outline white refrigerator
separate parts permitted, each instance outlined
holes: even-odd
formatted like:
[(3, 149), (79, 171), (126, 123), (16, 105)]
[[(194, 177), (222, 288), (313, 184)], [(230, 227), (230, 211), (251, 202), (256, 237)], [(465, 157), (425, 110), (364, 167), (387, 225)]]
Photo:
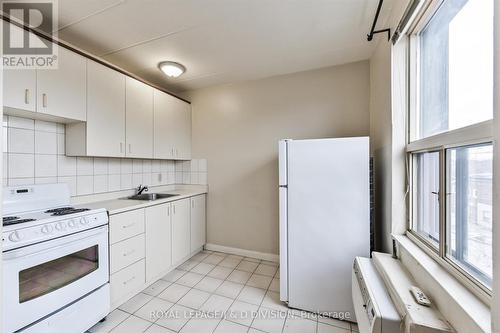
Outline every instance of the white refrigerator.
[(329, 313), (332, 317), (355, 321), (351, 292), (351, 268), (356, 256), (368, 257), (370, 253), (370, 192), (369, 137), (352, 137), (346, 138), (303, 140), (280, 140), (279, 145), (279, 187), (280, 259), (280, 299), (288, 303), (289, 307), (319, 313)]

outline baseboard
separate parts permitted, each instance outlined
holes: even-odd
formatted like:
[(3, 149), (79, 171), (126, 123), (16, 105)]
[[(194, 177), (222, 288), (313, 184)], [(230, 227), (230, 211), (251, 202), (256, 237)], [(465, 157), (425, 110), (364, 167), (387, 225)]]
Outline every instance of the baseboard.
[(207, 243), (205, 246), (206, 250), (222, 252), (237, 255), (258, 259), (270, 261), (278, 263), (279, 261), (279, 255), (275, 254), (261, 252), (242, 249), (238, 248), (230, 247)]

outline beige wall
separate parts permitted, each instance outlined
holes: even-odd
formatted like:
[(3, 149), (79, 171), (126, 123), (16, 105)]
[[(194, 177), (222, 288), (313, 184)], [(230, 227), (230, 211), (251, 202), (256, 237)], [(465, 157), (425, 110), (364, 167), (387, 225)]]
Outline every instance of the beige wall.
[(298, 139), (369, 135), (369, 63), (365, 61), (345, 65), (274, 77), (260, 80), (208, 88), (190, 92), (188, 97), (192, 100), (193, 122), (193, 156), (208, 159), (208, 181), (210, 193), (208, 197), (208, 243), (268, 253), (278, 253), (278, 183), (277, 152), (278, 140), (284, 138)]

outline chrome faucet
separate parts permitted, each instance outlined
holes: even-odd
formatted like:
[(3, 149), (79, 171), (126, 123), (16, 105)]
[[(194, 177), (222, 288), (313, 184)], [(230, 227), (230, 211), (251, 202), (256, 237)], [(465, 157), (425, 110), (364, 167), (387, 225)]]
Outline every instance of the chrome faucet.
[(137, 189), (137, 193), (135, 194), (139, 195), (143, 193), (143, 192), (147, 192), (149, 190), (148, 187), (149, 186), (143, 186), (142, 184), (140, 185), (139, 185)]

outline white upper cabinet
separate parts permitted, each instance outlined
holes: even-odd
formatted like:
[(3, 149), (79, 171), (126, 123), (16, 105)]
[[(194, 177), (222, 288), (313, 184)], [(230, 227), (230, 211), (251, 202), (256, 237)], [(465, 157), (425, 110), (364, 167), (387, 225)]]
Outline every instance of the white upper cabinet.
[(98, 63), (89, 60), (87, 66), (87, 154), (95, 156), (120, 157), (125, 157), (125, 76), (122, 74)]
[(37, 111), (44, 114), (73, 120), (86, 121), (86, 58), (68, 50), (62, 47), (58, 47), (58, 69), (45, 69), (37, 70)]
[(176, 118), (177, 130), (175, 131), (176, 147), (176, 159), (187, 160), (191, 159), (191, 105), (178, 99), (177, 98), (175, 102), (176, 106)]
[(133, 78), (127, 77), (126, 80), (126, 156), (140, 158), (153, 158), (153, 88)]
[(10, 69), (5, 69), (3, 72), (3, 103), (5, 107), (35, 112), (36, 110), (36, 70)]
[[(3, 105), (8, 108), (11, 108), (35, 112), (36, 110), (36, 71), (33, 69), (3, 69)], [(15, 25), (10, 25), (10, 33), (12, 39), (22, 40), (23, 30)], [(7, 25), (10, 24), (3, 20), (3, 27), (4, 31), (7, 31)]]
[(168, 94), (155, 89), (154, 94), (154, 157), (166, 159), (191, 159), (191, 109), (189, 104)]
[(173, 103), (175, 98), (165, 93), (155, 89), (154, 92), (154, 158), (165, 159), (175, 159), (175, 143), (174, 141), (175, 137), (174, 133), (175, 129), (174, 121), (174, 112)]

